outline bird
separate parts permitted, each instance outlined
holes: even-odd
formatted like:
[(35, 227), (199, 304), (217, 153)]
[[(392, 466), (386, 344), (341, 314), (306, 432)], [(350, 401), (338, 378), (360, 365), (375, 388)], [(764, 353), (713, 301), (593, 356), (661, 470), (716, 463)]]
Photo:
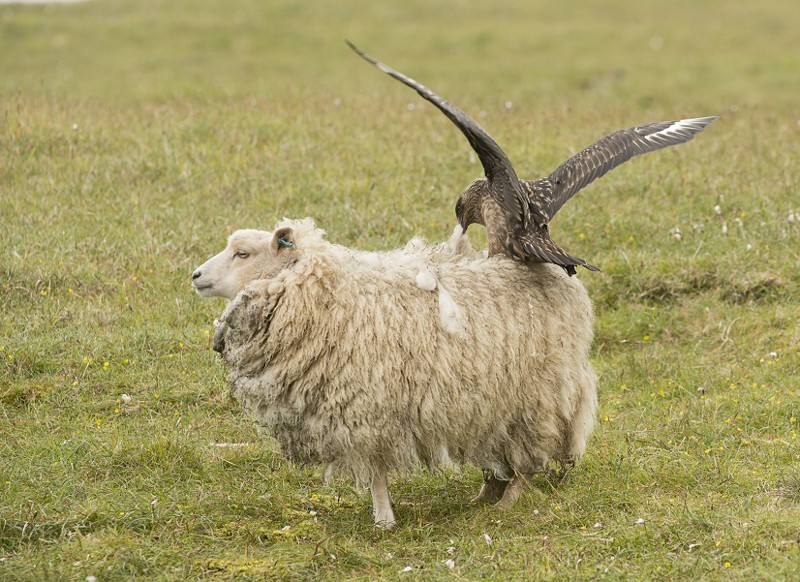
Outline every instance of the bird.
[(489, 256), (504, 255), (526, 262), (544, 262), (559, 265), (571, 276), (575, 274), (577, 265), (592, 271), (600, 271), (597, 267), (569, 254), (551, 238), (549, 223), (564, 204), (579, 191), (614, 168), (635, 156), (689, 141), (720, 116), (710, 116), (644, 124), (612, 132), (569, 158), (546, 177), (534, 180), (519, 180), (510, 160), (495, 140), (470, 116), (420, 83), (363, 52), (347, 39), (346, 44), (357, 54), (383, 72), (411, 88), (441, 111), (464, 135), (481, 162), (486, 177), (473, 181), (459, 196), (455, 209), (458, 220), (464, 232), (472, 223), (485, 226)]

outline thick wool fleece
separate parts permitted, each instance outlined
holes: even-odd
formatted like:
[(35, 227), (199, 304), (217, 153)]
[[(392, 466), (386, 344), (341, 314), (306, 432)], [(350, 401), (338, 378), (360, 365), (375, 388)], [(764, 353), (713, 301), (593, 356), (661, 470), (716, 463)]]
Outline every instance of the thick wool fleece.
[[(279, 226), (293, 226), (297, 261), (271, 279), (252, 282), (233, 300), (220, 320), (225, 344), (223, 356), (229, 367), (233, 394), (278, 441), (287, 456), (297, 461), (321, 463), (368, 482), (377, 470), (410, 468), (419, 463), (431, 467), (446, 459), (475, 464), (507, 480), (515, 473), (528, 474), (545, 466), (549, 460), (567, 461), (580, 458), (594, 424), (596, 378), (589, 359), (593, 320), (591, 303), (581, 282), (553, 264), (525, 264), (500, 257), (485, 258), (463, 244), (428, 247), (415, 240), (402, 250), (385, 253), (364, 253), (328, 243), (310, 219), (280, 222)], [(429, 273), (436, 286), (418, 284), (419, 273)]]

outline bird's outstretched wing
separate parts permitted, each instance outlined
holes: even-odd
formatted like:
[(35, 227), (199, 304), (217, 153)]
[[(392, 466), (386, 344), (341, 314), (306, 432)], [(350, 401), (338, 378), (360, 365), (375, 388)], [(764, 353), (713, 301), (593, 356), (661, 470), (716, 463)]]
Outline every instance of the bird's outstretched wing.
[(545, 217), (545, 222), (549, 222), (556, 213), (573, 195), (596, 179), (635, 156), (688, 141), (719, 117), (717, 116), (652, 123), (620, 130), (607, 135), (576, 154), (563, 163), (548, 177), (532, 181), (523, 181), (534, 211)]
[[(364, 53), (349, 41), (345, 41), (348, 46), (360, 56), (390, 76), (418, 92), (420, 96), (434, 105), (451, 120), (466, 137), (479, 158), (490, 186), (491, 195), (506, 212), (508, 220), (527, 225), (530, 219), (529, 203), (509, 159), (492, 137), (476, 122), (460, 109), (448, 102), (420, 83)], [(539, 217), (534, 217), (536, 222), (540, 222)]]

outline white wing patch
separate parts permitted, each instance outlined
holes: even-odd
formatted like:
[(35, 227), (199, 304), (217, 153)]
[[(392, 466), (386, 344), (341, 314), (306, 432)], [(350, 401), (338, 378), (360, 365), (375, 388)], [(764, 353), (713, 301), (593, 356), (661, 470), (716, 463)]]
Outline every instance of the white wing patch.
[(675, 121), (668, 127), (658, 132), (646, 136), (645, 139), (649, 142), (660, 145), (669, 145), (664, 142), (664, 138), (668, 139), (670, 144), (675, 140), (682, 141), (687, 141), (706, 127), (719, 116), (710, 116), (712, 117), (693, 118)]

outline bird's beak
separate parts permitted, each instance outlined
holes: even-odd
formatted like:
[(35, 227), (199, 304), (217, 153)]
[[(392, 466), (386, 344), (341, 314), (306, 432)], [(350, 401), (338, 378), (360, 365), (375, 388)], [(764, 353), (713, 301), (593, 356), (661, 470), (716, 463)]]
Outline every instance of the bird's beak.
[(459, 218), (459, 223), (461, 226), (463, 233), (466, 233), (469, 223), (466, 223), (465, 225), (465, 221), (463, 218)]

